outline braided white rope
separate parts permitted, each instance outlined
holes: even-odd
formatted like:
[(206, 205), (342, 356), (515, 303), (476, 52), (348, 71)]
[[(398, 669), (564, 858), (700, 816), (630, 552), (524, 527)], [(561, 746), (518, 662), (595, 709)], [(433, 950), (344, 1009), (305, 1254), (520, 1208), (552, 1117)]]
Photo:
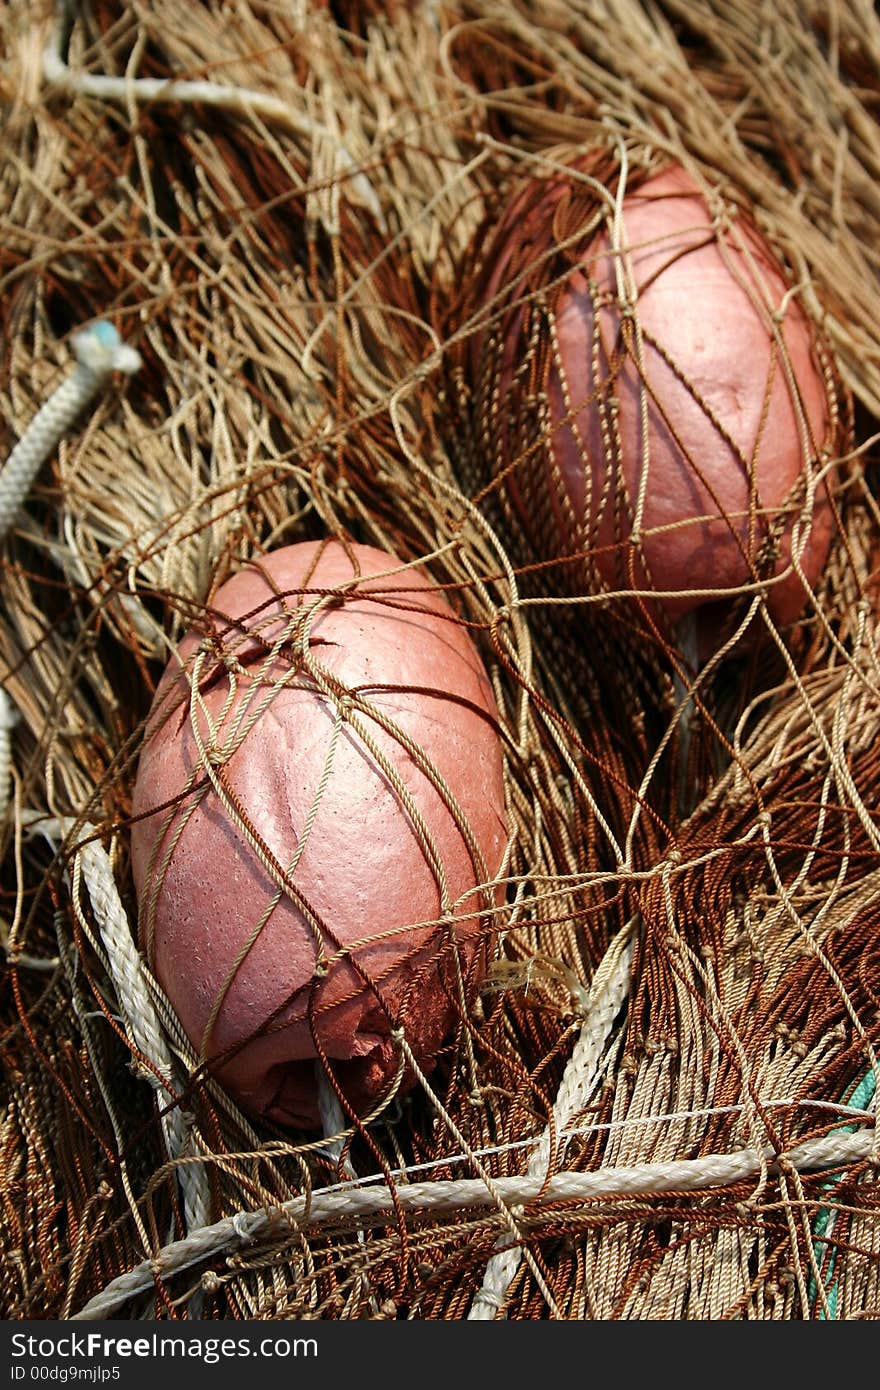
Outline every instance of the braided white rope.
[[(77, 850), (74, 873), (80, 865), (88, 889), (94, 915), (101, 931), (120, 1009), (136, 1046), (155, 1066), (158, 1076), (149, 1068), (140, 1068), (141, 1074), (156, 1090), (159, 1102), (175, 1093), (175, 1066), (143, 978), (141, 960), (135, 946), (127, 916), (120, 900), (108, 854), (98, 842), (92, 841)], [(205, 1173), (201, 1165), (180, 1165), (177, 1174), (184, 1200), (184, 1211), (187, 1230), (199, 1229), (210, 1217), (210, 1200)], [(186, 1156), (191, 1144), (192, 1121), (177, 1104), (160, 1116), (169, 1158)]]
[[(325, 1138), (324, 1151), (338, 1164), (344, 1148), (344, 1135), (347, 1125), (340, 1101), (319, 1058), (314, 1067), (319, 1113)], [(366, 1274), (361, 1274), (363, 1287), (375, 1314), (379, 1311), (378, 1301)], [(349, 1179), (357, 1180), (357, 1175), (350, 1159), (347, 1155), (341, 1169)], [(366, 1247), (365, 1231), (361, 1227), (356, 1234), (359, 1245)]]
[(323, 1148), (333, 1159), (338, 1159), (344, 1144), (343, 1133), (346, 1127), (346, 1122), (339, 1100), (328, 1079), (322, 1063), (318, 1060), (315, 1064), (315, 1074), (316, 1090), (323, 1135), (327, 1141)]
[[(79, 914), (79, 883), (84, 880), (100, 932), (123, 1023), (132, 1043), (156, 1068), (140, 1067), (140, 1074), (156, 1091), (160, 1107), (181, 1089), (177, 1083), (176, 1068), (143, 976), (143, 969), (124, 907), (118, 893), (109, 856), (100, 843), (94, 840), (79, 846), (73, 859), (72, 890), (74, 909)], [(184, 1200), (184, 1217), (188, 1232), (202, 1228), (210, 1217), (210, 1193), (202, 1164), (181, 1164), (176, 1172)], [(161, 1115), (163, 1135), (170, 1160), (185, 1157), (192, 1147), (192, 1121), (176, 1104)], [(25, 819), (45, 834), (63, 839), (75, 825), (71, 819), (45, 820), (30, 812)], [(93, 826), (79, 823), (83, 838), (93, 833)]]
[[(553, 1135), (558, 1139), (573, 1116), (586, 1106), (598, 1079), (600, 1062), (607, 1046), (614, 1021), (628, 995), (634, 942), (634, 924), (632, 920), (613, 941), (595, 974), (585, 1005), (585, 1019), (570, 1059), (565, 1069), (553, 1109), (553, 1123), (546, 1128), (530, 1158), (527, 1170), (527, 1178), (543, 1181), (549, 1173)], [(492, 1320), (502, 1306), (506, 1292), (521, 1261), (522, 1247), (506, 1245), (505, 1237), (501, 1236), (486, 1269), (481, 1287), (475, 1296), (468, 1315), (468, 1320)]]
[(109, 322), (100, 320), (74, 335), (71, 342), (78, 364), (40, 409), (14, 448), (0, 474), (0, 540), (4, 537), (14, 522), (43, 464), (51, 455), (63, 435), (113, 372), (118, 371), (129, 375), (137, 371), (141, 363), (139, 352), (123, 343), (116, 328)]
[(18, 719), (18, 713), (12, 701), (4, 688), (0, 685), (0, 819), (4, 816), (9, 804), (12, 773), (12, 731)]
[[(153, 1287), (156, 1276), (168, 1277), (234, 1247), (250, 1244), (271, 1231), (276, 1235), (288, 1225), (291, 1231), (332, 1220), (377, 1216), (393, 1211), (395, 1203), (404, 1210), (436, 1215), (493, 1204), (482, 1179), (402, 1184), (396, 1187), (345, 1184), (297, 1197), (273, 1210), (239, 1212), (167, 1246), (156, 1256), (115, 1279), (73, 1316), (72, 1320), (99, 1320), (114, 1314), (130, 1297)], [(553, 1203), (723, 1187), (749, 1179), (766, 1166), (772, 1174), (783, 1170), (807, 1171), (853, 1164), (871, 1155), (873, 1136), (871, 1129), (853, 1133), (839, 1131), (803, 1144), (783, 1155), (749, 1149), (726, 1155), (711, 1155), (695, 1159), (647, 1164), (629, 1168), (607, 1168), (588, 1173), (564, 1171), (547, 1180), (525, 1176), (496, 1178), (494, 1187), (507, 1206), (533, 1204), (534, 1208)]]

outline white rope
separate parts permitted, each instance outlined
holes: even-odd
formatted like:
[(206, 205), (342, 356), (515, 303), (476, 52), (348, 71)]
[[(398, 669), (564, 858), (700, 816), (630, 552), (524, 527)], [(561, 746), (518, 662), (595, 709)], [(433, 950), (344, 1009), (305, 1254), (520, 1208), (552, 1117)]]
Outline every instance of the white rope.
[(9, 805), (12, 776), (12, 730), (18, 720), (18, 713), (11, 699), (4, 688), (0, 685), (0, 819), (4, 816)]
[[(321, 1060), (317, 1058), (314, 1067), (319, 1113), (325, 1140), (324, 1151), (337, 1165), (343, 1152), (347, 1123), (342, 1107)], [(379, 1312), (378, 1300), (372, 1290), (369, 1278), (365, 1273), (361, 1273), (362, 1286), (375, 1315)], [(341, 1169), (349, 1179), (357, 1180), (357, 1175), (350, 1158), (346, 1155)], [(365, 1232), (362, 1227), (357, 1233), (358, 1244), (365, 1250), (366, 1246)]]
[[(109, 856), (98, 842), (92, 841), (77, 850), (76, 862), (81, 865), (96, 921), (101, 932), (120, 1009), (136, 1046), (154, 1065), (158, 1074), (142, 1066), (139, 1074), (153, 1086), (161, 1105), (175, 1094), (175, 1066), (144, 980), (141, 959), (136, 949), (127, 917), (116, 887)], [(184, 1201), (184, 1216), (187, 1231), (201, 1228), (210, 1217), (210, 1196), (205, 1172), (201, 1164), (183, 1164), (176, 1170)], [(192, 1120), (177, 1104), (160, 1115), (168, 1155), (172, 1160), (185, 1156), (192, 1148)]]
[(123, 343), (115, 327), (101, 319), (73, 336), (72, 345), (78, 364), (41, 408), (13, 450), (0, 474), (0, 540), (4, 537), (14, 522), (44, 462), (49, 458), (64, 434), (114, 371), (131, 374), (138, 370), (142, 360), (137, 351)]
[[(80, 877), (84, 880), (102, 940), (123, 1023), (133, 1045), (155, 1066), (155, 1071), (141, 1065), (138, 1073), (154, 1087), (161, 1108), (182, 1088), (177, 1083), (176, 1068), (144, 978), (142, 963), (117, 889), (109, 856), (100, 843), (93, 840), (79, 846), (74, 856), (72, 894), (75, 910), (79, 915), (78, 890)], [(186, 1230), (202, 1229), (210, 1216), (210, 1196), (203, 1164), (181, 1164), (176, 1171), (183, 1198)], [(168, 1157), (173, 1161), (193, 1152), (192, 1120), (177, 1104), (160, 1115)], [(29, 813), (26, 818), (32, 828), (62, 840), (75, 824), (71, 819), (50, 820)], [(95, 831), (88, 823), (79, 823), (83, 839)]]
[[(553, 1109), (553, 1123), (546, 1128), (529, 1161), (526, 1176), (543, 1182), (549, 1172), (553, 1138), (559, 1139), (572, 1117), (587, 1106), (599, 1075), (599, 1065), (607, 1046), (614, 1021), (628, 995), (634, 942), (634, 921), (630, 923), (613, 941), (595, 974), (585, 1005), (585, 1019), (570, 1059), (565, 1069)], [(475, 1295), (468, 1316), (468, 1320), (491, 1320), (495, 1318), (522, 1258), (522, 1247), (508, 1245), (502, 1235), (487, 1266), (481, 1287)]]
[[(165, 1247), (154, 1258), (117, 1277), (70, 1319), (95, 1321), (113, 1315), (132, 1296), (152, 1288), (157, 1277), (169, 1277), (203, 1260), (215, 1258), (231, 1246), (252, 1243), (271, 1231), (275, 1236), (288, 1225), (292, 1231), (332, 1220), (380, 1216), (396, 1208), (434, 1216), (493, 1204), (482, 1179), (404, 1184), (395, 1187), (346, 1184), (293, 1199), (277, 1208), (235, 1214)], [(545, 1181), (527, 1176), (499, 1177), (493, 1182), (506, 1206), (533, 1204), (533, 1208), (566, 1201), (584, 1202), (604, 1198), (657, 1194), (667, 1191), (695, 1191), (742, 1182), (757, 1174), (765, 1164), (771, 1174), (785, 1168), (804, 1171), (847, 1166), (871, 1155), (873, 1131), (864, 1130), (855, 1134), (841, 1131), (804, 1143), (784, 1155), (747, 1149), (735, 1153), (622, 1168), (599, 1169), (591, 1173), (564, 1171)]]
[[(175, 1095), (175, 1066), (144, 981), (140, 957), (135, 947), (127, 917), (116, 888), (108, 855), (99, 843), (92, 841), (77, 851), (75, 864), (80, 866), (104, 945), (120, 1011), (137, 1049), (152, 1062), (158, 1076), (148, 1067), (139, 1067), (139, 1074), (153, 1086), (161, 1105)], [(202, 1226), (210, 1215), (209, 1197), (203, 1186), (204, 1175), (199, 1164), (191, 1168), (184, 1165), (177, 1171), (183, 1194), (187, 1230)], [(191, 1122), (177, 1104), (160, 1116), (168, 1154), (173, 1159), (185, 1155), (190, 1147)]]
[[(315, 1080), (319, 1113), (324, 1137), (326, 1141), (323, 1147), (326, 1154), (337, 1162), (343, 1150), (347, 1122), (337, 1095), (328, 1077), (322, 1062), (318, 1059), (314, 1063)], [(349, 1164), (345, 1169), (354, 1177), (354, 1171)]]

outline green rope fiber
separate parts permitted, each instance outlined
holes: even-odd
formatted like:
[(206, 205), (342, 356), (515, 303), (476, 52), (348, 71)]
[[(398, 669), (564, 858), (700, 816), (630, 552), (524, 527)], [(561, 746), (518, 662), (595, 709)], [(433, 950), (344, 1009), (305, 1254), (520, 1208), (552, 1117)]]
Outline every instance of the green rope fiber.
[[(837, 1213), (833, 1207), (820, 1209), (814, 1223), (814, 1253), (817, 1266), (823, 1271), (823, 1280), (828, 1313), (821, 1305), (818, 1312), (819, 1320), (833, 1319), (837, 1318), (838, 1294), (838, 1283), (834, 1276), (836, 1255), (831, 1239)], [(875, 1092), (875, 1076), (872, 1069), (859, 1081), (850, 1095), (843, 1103), (855, 1109), (866, 1110), (871, 1106)], [(815, 1304), (818, 1297), (818, 1290), (815, 1279), (811, 1277), (809, 1288), (811, 1303)], [(832, 1191), (841, 1174), (825, 1184), (825, 1188)], [(844, 1132), (854, 1132), (857, 1126), (853, 1124), (844, 1127)]]

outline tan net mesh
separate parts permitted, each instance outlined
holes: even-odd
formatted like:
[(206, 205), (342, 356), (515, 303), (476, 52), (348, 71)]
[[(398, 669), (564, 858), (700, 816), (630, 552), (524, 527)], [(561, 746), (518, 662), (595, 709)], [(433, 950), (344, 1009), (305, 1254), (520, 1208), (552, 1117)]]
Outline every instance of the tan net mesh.
[[(50, 14), (16, 2), (2, 9), (2, 397), (6, 457), (71, 369), (71, 335), (95, 319), (110, 320), (142, 359), (132, 376), (109, 375), (45, 459), (2, 538), (0, 790), (4, 816), (0, 1262), (5, 1317), (862, 1318), (876, 1314), (880, 1282), (873, 1110), (880, 972), (878, 513), (874, 434), (880, 409), (878, 221), (880, 26), (871, 5), (832, 6), (815, 27), (797, 4), (535, 3), (238, 6), (94, 3)], [(409, 1089), (387, 1088), (372, 1115), (342, 1103), (339, 1134), (284, 1126), (239, 1108), (182, 1026), (153, 972), (147, 920), (139, 922), (131, 860), (133, 786), (153, 692), (186, 631), (216, 635), (218, 586), (283, 545), (328, 539), (381, 548), (442, 593), (485, 667), (497, 707), (508, 843), (499, 869), (479, 878), (478, 934), (491, 958), (482, 986), (463, 989), (434, 1065), (423, 1067), (404, 1014), (392, 1041)], [(484, 297), (492, 230), (529, 175), (550, 184), (572, 152), (591, 151), (610, 196), (670, 161), (684, 164), (767, 238), (807, 319), (824, 383), (829, 429), (803, 456), (804, 488), (828, 487), (831, 545), (813, 594), (790, 625), (754, 606), (755, 643), (699, 656), (597, 572), (590, 535), (575, 534), (567, 566), (538, 552), (548, 527), (538, 465), (553, 455), (541, 394), (552, 297), (600, 216), (593, 194), (556, 219), (531, 280), (524, 387), (510, 388), (496, 354), (524, 284), (513, 272)], [(323, 691), (340, 731), (357, 716), (351, 687)], [(769, 576), (755, 555), (742, 613)], [(528, 479), (525, 507), (511, 504), (508, 478)], [(304, 655), (314, 683), (321, 646)]]

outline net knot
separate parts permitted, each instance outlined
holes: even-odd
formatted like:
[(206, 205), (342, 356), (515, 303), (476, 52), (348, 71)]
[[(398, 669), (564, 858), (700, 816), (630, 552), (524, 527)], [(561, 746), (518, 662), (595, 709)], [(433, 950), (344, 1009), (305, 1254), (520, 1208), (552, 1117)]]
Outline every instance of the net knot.
[(480, 1304), (494, 1309), (499, 1311), (503, 1306), (503, 1298), (498, 1291), (485, 1285), (479, 1289), (478, 1297)]
[(137, 1057), (135, 1056), (127, 1063), (130, 1074), (139, 1080), (146, 1082), (156, 1090), (160, 1084), (152, 1070)]
[(717, 190), (712, 188), (705, 195), (705, 201), (715, 232), (729, 231), (736, 214), (736, 208), (731, 206)]
[(205, 752), (205, 757), (209, 766), (215, 769), (222, 768), (226, 761), (226, 755), (223, 749), (214, 743), (206, 747)]
[(232, 1228), (237, 1237), (244, 1242), (252, 1239), (248, 1213), (239, 1211), (234, 1214), (231, 1221)]
[(237, 656), (232, 652), (223, 649), (218, 655), (220, 660), (225, 668), (230, 674), (239, 675), (245, 674), (245, 668)]

